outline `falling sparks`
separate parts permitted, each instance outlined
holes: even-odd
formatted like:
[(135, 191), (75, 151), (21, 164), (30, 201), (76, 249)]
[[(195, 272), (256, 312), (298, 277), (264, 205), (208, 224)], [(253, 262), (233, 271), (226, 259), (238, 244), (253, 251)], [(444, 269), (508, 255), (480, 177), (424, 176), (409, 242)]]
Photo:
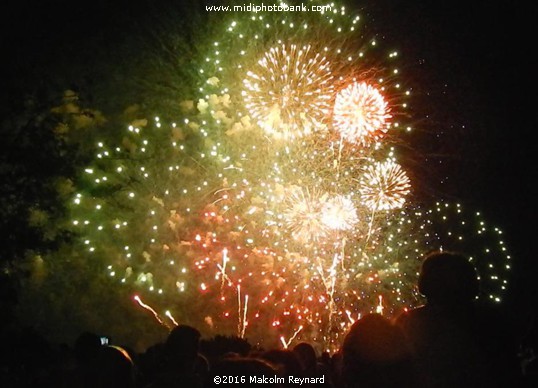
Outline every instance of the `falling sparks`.
[(167, 327), (167, 326), (157, 313), (152, 307), (148, 305), (143, 302), (142, 301), (138, 295), (135, 295), (133, 299), (143, 308), (151, 312), (159, 324), (163, 325), (163, 326)]
[(169, 310), (168, 309), (165, 313), (165, 314), (172, 322), (175, 326), (178, 326), (178, 323), (173, 316)]
[(222, 252), (222, 265), (218, 266), (221, 272), (221, 298), (223, 295), (225, 283), (226, 280), (230, 281), (226, 273), (226, 269), (227, 263), (229, 260), (227, 255), (228, 253), (228, 249), (224, 248)]
[(284, 349), (288, 349), (290, 344), (292, 343), (292, 342), (303, 329), (303, 326), (298, 326), (300, 327), (296, 329), (292, 335), (287, 341), (283, 335), (282, 337), (281, 335), (280, 340)]
[(248, 323), (247, 319), (248, 307), (249, 297), (250, 296), (246, 295), (245, 296), (242, 319), (240, 326), (241, 327), (240, 334), (239, 333), (240, 338), (244, 338), (245, 336), (245, 331), (247, 327)]

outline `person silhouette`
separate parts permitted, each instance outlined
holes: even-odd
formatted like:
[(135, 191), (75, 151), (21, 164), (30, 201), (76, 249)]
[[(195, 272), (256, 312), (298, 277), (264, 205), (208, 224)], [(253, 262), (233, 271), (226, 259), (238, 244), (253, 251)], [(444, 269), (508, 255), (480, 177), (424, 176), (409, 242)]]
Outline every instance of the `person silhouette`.
[(135, 386), (134, 371), (134, 363), (131, 357), (124, 348), (116, 345), (109, 345), (101, 347), (98, 357), (96, 373), (97, 379), (97, 386), (101, 388), (132, 388)]
[(82, 387), (92, 387), (97, 385), (97, 378), (98, 363), (101, 350), (102, 347), (100, 337), (96, 333), (90, 332), (82, 332), (77, 338), (74, 345), (75, 367), (74, 374), (71, 378), (75, 381), (71, 382), (71, 386)]
[(375, 312), (364, 316), (353, 324), (346, 335), (341, 349), (342, 359), (341, 378), (344, 388), (410, 388), (416, 386), (415, 372), (411, 353), (401, 329), (393, 324), (385, 317)]
[(292, 351), (297, 357), (301, 366), (301, 375), (304, 377), (324, 377), (324, 386), (333, 386), (332, 379), (328, 365), (318, 360), (316, 351), (312, 344), (305, 342), (301, 342), (292, 347)]
[(421, 385), (428, 388), (463, 387), (512, 387), (518, 384), (518, 371), (517, 348), (513, 346), (507, 324), (499, 313), (488, 308), (477, 300), (480, 286), (475, 268), (466, 256), (458, 252), (444, 251), (434, 251), (425, 256), (421, 268), (418, 281), (418, 290), (427, 300), (426, 304), (398, 315), (395, 322), (403, 331), (413, 352)]
[(154, 382), (149, 384), (148, 387), (155, 388), (181, 387), (192, 388), (202, 387), (203, 383), (196, 370), (198, 357), (199, 345), (201, 334), (197, 329), (188, 325), (178, 325), (172, 329), (165, 342), (163, 348), (163, 360)]

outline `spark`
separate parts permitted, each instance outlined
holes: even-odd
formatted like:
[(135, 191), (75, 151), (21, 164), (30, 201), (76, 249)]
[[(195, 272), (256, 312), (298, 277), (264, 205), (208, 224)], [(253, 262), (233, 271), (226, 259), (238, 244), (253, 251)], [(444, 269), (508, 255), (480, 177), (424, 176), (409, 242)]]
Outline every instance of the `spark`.
[(288, 349), (288, 348), (291, 343), (303, 329), (303, 328), (302, 324), (298, 329), (297, 328), (287, 342), (284, 336), (279, 337), (282, 344), (284, 349)]
[(336, 284), (338, 277), (338, 271), (337, 269), (339, 261), (343, 259), (340, 255), (336, 253), (333, 257), (332, 263), (329, 269), (325, 271), (322, 264), (321, 260), (319, 260), (317, 269), (322, 280), (329, 300), (328, 308), (329, 308), (328, 320), (329, 324), (329, 332), (334, 323), (333, 318), (336, 311), (337, 307), (335, 303), (335, 298)]
[(248, 308), (249, 296), (247, 295), (245, 295), (244, 305), (243, 312), (243, 316), (241, 326), (240, 338), (244, 338), (245, 334), (245, 331), (248, 324), (247, 317)]
[(379, 302), (376, 308), (376, 313), (383, 315), (384, 308), (383, 303), (383, 299), (382, 295), (379, 295), (378, 298)]
[(172, 321), (175, 326), (178, 326), (178, 323), (173, 316), (169, 310), (168, 309), (165, 313), (166, 316)]
[(151, 312), (157, 321), (162, 325), (166, 327), (168, 327), (159, 316), (157, 312), (150, 306), (144, 303), (138, 295), (135, 295), (133, 299), (143, 308)]
[(222, 252), (222, 266), (218, 266), (221, 271), (221, 298), (223, 295), (225, 280), (227, 279), (231, 284), (231, 282), (227, 275), (226, 274), (226, 267), (228, 260), (228, 249), (224, 248)]

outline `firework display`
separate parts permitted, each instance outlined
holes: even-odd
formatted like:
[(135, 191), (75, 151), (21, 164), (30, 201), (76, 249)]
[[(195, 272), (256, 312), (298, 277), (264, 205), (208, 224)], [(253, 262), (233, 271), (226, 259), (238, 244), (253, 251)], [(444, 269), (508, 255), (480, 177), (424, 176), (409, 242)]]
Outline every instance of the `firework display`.
[[(108, 274), (126, 287), (133, 287), (133, 300), (156, 317), (156, 323), (168, 326), (180, 322), (192, 324), (209, 334), (235, 334), (258, 343), (289, 345), (292, 341), (307, 340), (329, 349), (337, 345), (348, 327), (363, 314), (376, 311), (390, 316), (424, 302), (415, 287), (421, 256), (433, 249), (459, 249), (463, 240), (485, 235), (487, 244), (493, 240), (490, 228), (466, 219), (459, 206), (451, 219), (453, 206), (436, 205), (432, 210), (412, 202), (412, 182), (392, 142), (412, 128), (402, 121), (411, 91), (403, 87), (395, 63), (398, 56), (394, 51), (383, 53), (374, 39), (365, 40), (357, 27), (358, 17), (349, 17), (345, 8), (333, 6), (327, 11), (307, 15), (296, 13), (231, 14), (224, 18), (222, 34), (206, 51), (205, 60), (200, 63), (200, 95), (188, 100), (178, 97), (186, 113), (174, 121), (156, 117), (127, 124), (121, 140), (115, 144), (98, 141), (95, 161), (85, 170), (72, 205), (72, 227), (81, 237), (81, 253), (89, 260), (106, 263)], [(486, 279), (487, 298), (500, 301), (509, 263), (498, 267), (498, 252), (507, 263), (510, 258), (497, 231), (493, 230), (494, 245), (472, 257)]]

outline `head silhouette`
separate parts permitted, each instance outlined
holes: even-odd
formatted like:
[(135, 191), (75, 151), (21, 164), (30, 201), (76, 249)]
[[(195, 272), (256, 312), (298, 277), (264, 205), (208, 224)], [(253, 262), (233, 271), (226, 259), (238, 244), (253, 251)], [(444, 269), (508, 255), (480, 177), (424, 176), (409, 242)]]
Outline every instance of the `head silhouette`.
[(366, 315), (352, 325), (345, 337), (342, 348), (342, 377), (348, 387), (409, 387), (413, 381), (413, 372), (411, 366), (411, 354), (401, 329), (393, 324), (386, 318), (379, 314), (372, 313)]
[(259, 357), (261, 359), (267, 361), (273, 365), (281, 374), (289, 376), (296, 376), (300, 375), (302, 368), (301, 362), (295, 353), (288, 349), (271, 349), (262, 353)]
[(389, 363), (407, 356), (407, 348), (403, 338), (403, 334), (399, 328), (391, 324), (389, 320), (380, 314), (374, 313), (366, 315), (352, 325), (344, 340), (342, 350), (345, 363), (359, 361), (372, 364), (379, 363)]
[(103, 388), (130, 388), (134, 386), (133, 373), (134, 364), (128, 352), (122, 347), (110, 345), (112, 346), (103, 346), (100, 351), (97, 371), (99, 382), (99, 386)]
[(191, 367), (193, 366), (197, 356), (199, 348), (199, 342), (201, 334), (196, 328), (186, 325), (180, 325), (173, 328), (166, 341), (164, 347), (165, 353), (170, 360)]
[(293, 347), (292, 351), (296, 354), (302, 366), (304, 371), (314, 371), (317, 366), (317, 357), (316, 352), (313, 346), (306, 342), (301, 342)]
[(76, 340), (74, 347), (74, 349), (76, 360), (79, 365), (86, 365), (91, 362), (95, 361), (101, 349), (101, 342), (100, 338), (97, 334), (90, 332), (82, 332)]
[(434, 302), (440, 304), (449, 304), (470, 302), (478, 296), (479, 286), (476, 270), (467, 257), (460, 253), (445, 251), (437, 251), (431, 253), (426, 256), (422, 264), (421, 271), (419, 276), (418, 285), (419, 292), (425, 296), (429, 302)]

